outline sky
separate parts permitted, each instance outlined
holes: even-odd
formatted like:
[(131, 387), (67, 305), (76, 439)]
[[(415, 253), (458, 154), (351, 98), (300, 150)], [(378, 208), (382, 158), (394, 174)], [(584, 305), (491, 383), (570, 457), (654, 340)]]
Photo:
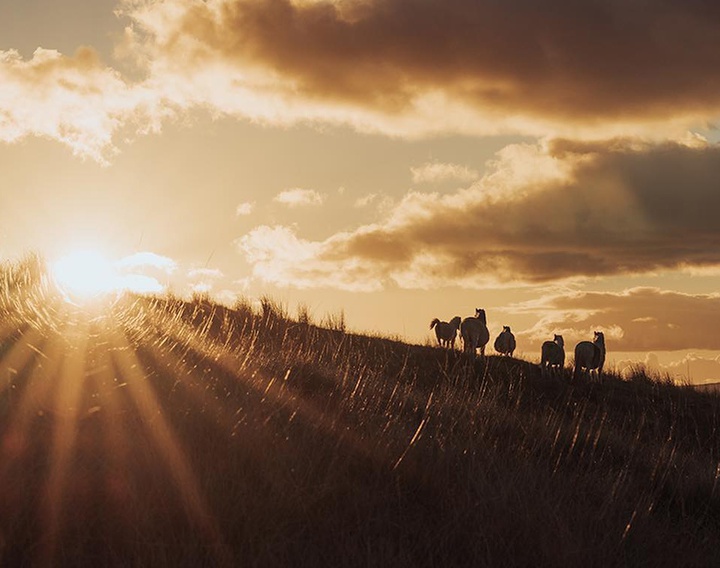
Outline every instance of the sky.
[(0, 257), (13, 259), (33, 250), (51, 261), (81, 250), (94, 250), (153, 291), (204, 292), (225, 303), (268, 296), (286, 306), (291, 315), (302, 306), (318, 321), (343, 310), (349, 329), (422, 343), (431, 341), (430, 320), (472, 315), (476, 307), (485, 308), (492, 337), (510, 324), (522, 357), (536, 361), (541, 342), (562, 333), (569, 347), (603, 329), (611, 362), (620, 368), (635, 360), (695, 382), (720, 380), (720, 135), (720, 4), (699, 0), (553, 0), (199, 0), (0, 0)]

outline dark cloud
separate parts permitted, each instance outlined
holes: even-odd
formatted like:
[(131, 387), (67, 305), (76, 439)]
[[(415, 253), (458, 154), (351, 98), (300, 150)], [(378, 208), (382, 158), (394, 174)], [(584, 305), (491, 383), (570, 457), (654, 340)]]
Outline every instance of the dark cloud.
[(586, 292), (546, 297), (540, 300), (516, 307), (516, 309), (544, 316), (534, 328), (517, 335), (531, 345), (539, 348), (541, 341), (555, 333), (562, 333), (571, 350), (576, 341), (589, 338), (594, 330), (605, 330), (609, 352), (640, 352), (697, 349), (720, 350), (720, 337), (717, 333), (717, 322), (720, 318), (720, 296), (713, 294), (686, 294), (645, 287), (631, 289), (621, 293), (601, 292)]
[[(517, 185), (500, 184), (492, 174), (468, 190), (450, 196), (411, 193), (396, 208), (391, 220), (332, 238), (322, 256), (328, 260), (353, 259), (374, 263), (389, 275), (412, 264), (420, 256), (433, 256), (435, 267), (444, 271), (448, 281), (486, 276), (501, 281), (545, 282), (581, 276), (600, 276), (720, 265), (720, 149), (716, 147), (691, 148), (677, 144), (625, 148), (616, 141), (606, 145), (570, 149), (570, 142), (557, 142), (544, 157), (547, 163), (566, 173), (543, 179), (539, 172), (537, 184), (525, 179)], [(517, 156), (501, 167), (524, 168), (524, 156)]]
[(490, 113), (510, 113), (593, 124), (605, 120), (622, 121), (714, 112), (720, 108), (720, 7), (709, 1), (689, 0), (558, 0), (540, 3), (535, 0), (391, 0), (294, 2), (290, 0), (227, 0), (219, 5), (193, 4), (173, 29), (165, 30), (155, 38), (164, 52), (170, 54), (180, 45), (193, 45), (191, 56), (201, 63), (210, 60), (234, 61), (238, 66), (259, 65), (292, 82), (294, 92), (311, 97), (339, 99), (392, 112), (403, 110), (421, 93), (440, 91)]
[[(720, 187), (720, 146), (693, 148), (678, 144), (644, 145), (628, 141), (576, 145), (566, 140), (549, 146), (514, 145), (503, 150), (493, 170), (469, 189), (450, 194), (410, 192), (381, 222), (331, 236), (323, 242), (306, 242), (292, 235), (293, 246), (305, 251), (300, 262), (297, 255), (283, 256), (267, 240), (247, 239), (243, 249), (248, 257), (270, 262), (291, 281), (294, 272), (309, 286), (305, 273), (312, 262), (315, 274), (336, 272), (343, 266), (362, 267), (362, 275), (372, 281), (371, 288), (394, 282), (405, 288), (428, 288), (455, 284), (473, 286), (512, 282), (539, 283), (583, 277), (649, 273), (655, 271), (711, 269), (720, 265)], [(254, 249), (262, 249), (262, 256), (253, 255)]]

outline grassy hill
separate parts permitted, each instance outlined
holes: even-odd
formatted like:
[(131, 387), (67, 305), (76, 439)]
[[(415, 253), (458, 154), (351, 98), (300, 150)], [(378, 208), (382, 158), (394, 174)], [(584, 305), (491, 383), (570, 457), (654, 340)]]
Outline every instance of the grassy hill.
[(344, 332), (340, 317), (326, 329), (302, 317), (296, 322), (268, 299), (258, 313), (245, 304), (230, 309), (199, 299), (124, 297), (109, 305), (77, 308), (63, 301), (31, 263), (5, 266), (0, 287), (0, 565), (123, 566), (720, 566), (720, 398), (649, 378), (639, 371), (629, 381), (608, 375), (601, 384), (540, 375), (536, 367), (518, 359), (492, 357), (473, 363), (458, 353)]
[(720, 382), (711, 382), (707, 383), (697, 384), (693, 386), (699, 390), (709, 392), (716, 392), (720, 391)]

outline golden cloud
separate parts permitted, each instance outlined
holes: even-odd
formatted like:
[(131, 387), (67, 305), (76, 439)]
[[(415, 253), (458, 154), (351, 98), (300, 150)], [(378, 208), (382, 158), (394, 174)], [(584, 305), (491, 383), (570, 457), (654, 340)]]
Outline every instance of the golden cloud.
[[(720, 222), (716, 213), (720, 206), (717, 181), (720, 177), (720, 146), (691, 147), (675, 143), (656, 145), (614, 140), (604, 143), (574, 144), (570, 141), (515, 145), (500, 152), (489, 173), (470, 187), (450, 194), (409, 192), (380, 222), (328, 237), (325, 241), (313, 243), (302, 241), (304, 256), (274, 254), (272, 247), (263, 248), (263, 261), (282, 265), (286, 275), (305, 270), (302, 265), (312, 259), (318, 281), (327, 286), (329, 275), (348, 263), (364, 268), (357, 276), (366, 277), (371, 288), (388, 284), (411, 288), (432, 288), (451, 285), (474, 287), (513, 283), (542, 283), (610, 275), (647, 273), (664, 270), (694, 270), (720, 266)], [(254, 239), (249, 239), (242, 248), (252, 263)], [(304, 286), (312, 284), (310, 277), (303, 278)]]
[(116, 13), (129, 22), (115, 52), (125, 73), (104, 64), (90, 47), (69, 56), (41, 48), (27, 61), (13, 50), (0, 52), (0, 140), (12, 141), (31, 135), (54, 139), (69, 145), (76, 154), (104, 161), (113, 150), (113, 140), (124, 126), (137, 133), (158, 130), (163, 121), (194, 110), (276, 124), (303, 122), (350, 125), (359, 130), (407, 137), (450, 133), (485, 135), (504, 133), (592, 139), (626, 136), (678, 139), (690, 127), (704, 127), (720, 113), (720, 13), (708, 3), (669, 0), (649, 9), (620, 2), (556, 0), (552, 6), (529, 0), (509, 3), (445, 0), (121, 0)]
[(514, 306), (508, 310), (539, 315), (540, 319), (534, 328), (516, 334), (528, 345), (539, 350), (540, 344), (555, 333), (562, 334), (566, 341), (566, 348), (570, 353), (576, 341), (591, 338), (593, 330), (605, 330), (608, 350), (623, 352), (667, 351), (692, 349), (705, 350), (720, 350), (720, 339), (716, 333), (717, 321), (720, 316), (720, 294), (687, 294), (650, 287), (638, 287), (619, 292), (578, 292), (546, 296), (534, 301)]
[[(720, 33), (720, 14), (707, 3), (670, 1), (646, 9), (620, 2), (558, 0), (550, 6), (530, 0), (502, 4), (464, 0), (351, 0), (347, 1), (251, 0), (125, 0), (119, 12), (133, 20), (127, 35), (129, 51), (138, 55), (158, 81), (178, 87), (175, 101), (209, 104), (220, 110), (273, 121), (314, 120), (351, 123), (361, 129), (410, 134), (446, 131), (488, 133), (504, 131), (575, 136), (586, 130), (605, 135), (644, 131), (680, 132), (688, 124), (713, 118), (720, 110)], [(183, 75), (194, 80), (186, 83), (171, 78)]]
[(435, 161), (431, 161), (416, 167), (411, 168), (412, 179), (414, 183), (436, 183), (450, 181), (472, 182), (479, 177), (479, 173), (475, 170), (459, 164), (446, 163)]
[(275, 196), (274, 201), (289, 207), (312, 206), (322, 205), (326, 197), (315, 190), (299, 188), (292, 188), (283, 191)]
[(380, 290), (383, 284), (379, 279), (373, 263), (357, 259), (338, 259), (328, 260), (322, 259), (331, 246), (326, 243), (316, 243), (297, 237), (293, 229), (280, 226), (259, 226), (235, 241), (238, 248), (252, 266), (252, 277), (284, 287), (307, 288), (326, 287), (361, 292), (368, 292)]
[(0, 52), (0, 141), (12, 142), (29, 135), (57, 140), (70, 146), (76, 155), (90, 157), (103, 163), (112, 149), (112, 136), (126, 123), (141, 112), (147, 99), (141, 90), (128, 85), (116, 71), (103, 65), (93, 49), (83, 46), (70, 58), (56, 51), (38, 48), (30, 60), (25, 60), (14, 50)]

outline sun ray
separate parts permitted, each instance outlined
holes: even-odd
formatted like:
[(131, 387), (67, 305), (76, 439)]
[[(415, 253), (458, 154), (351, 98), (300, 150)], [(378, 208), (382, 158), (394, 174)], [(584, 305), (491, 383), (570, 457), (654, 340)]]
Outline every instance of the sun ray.
[(74, 330), (75, 342), (71, 347), (64, 349), (60, 359), (60, 366), (54, 387), (55, 393), (50, 411), (53, 415), (54, 427), (51, 454), (51, 470), (46, 486), (46, 512), (44, 516), (46, 524), (46, 540), (43, 553), (45, 562), (49, 563), (53, 556), (57, 539), (61, 528), (61, 516), (63, 512), (64, 491), (71, 458), (75, 449), (75, 442), (77, 435), (79, 404), (83, 389), (88, 338), (89, 323), (83, 322), (79, 329)]
[[(7, 419), (7, 427), (3, 435), (2, 454), (3, 458), (0, 468), (0, 485), (8, 491), (15, 492), (19, 490), (41, 493), (47, 469), (37, 467), (37, 463), (46, 463), (45, 459), (37, 461), (47, 451), (43, 444), (45, 431), (49, 424), (45, 410), (52, 400), (53, 378), (58, 368), (57, 362), (62, 358), (65, 345), (60, 341), (31, 328), (17, 342), (4, 362), (10, 360), (19, 368), (14, 382), (17, 386), (18, 393), (13, 395), (14, 399), (11, 412)], [(42, 511), (29, 509), (20, 502), (16, 502), (13, 506), (4, 508), (4, 517), (10, 518), (27, 515), (42, 515)], [(40, 533), (41, 545), (37, 550), (39, 555), (45, 555), (47, 542)], [(53, 467), (52, 463), (47, 461), (49, 469)]]
[(193, 522), (200, 530), (222, 564), (228, 564), (228, 550), (225, 544), (218, 524), (206, 503), (198, 482), (176, 436), (166, 418), (155, 393), (147, 379), (148, 372), (137, 357), (124, 336), (116, 326), (109, 331), (109, 339), (118, 371), (123, 377), (127, 385), (128, 392), (145, 424), (150, 425), (149, 433), (162, 457), (187, 510)]
[[(191, 413), (202, 412), (210, 431), (233, 437), (237, 427), (237, 402), (264, 424), (247, 442), (249, 452), (268, 445), (277, 433), (272, 416), (284, 416), (332, 439), (354, 453), (371, 456), (372, 445), (341, 426), (344, 418), (340, 408), (329, 408), (293, 389), (289, 370), (276, 376), (255, 358), (263, 348), (256, 341), (260, 330), (249, 330), (250, 336), (239, 344), (239, 330), (225, 329), (218, 335), (215, 316), (201, 313), (190, 323), (182, 310), (168, 310), (166, 304), (139, 300), (131, 305), (120, 303), (103, 315), (65, 306), (47, 330), (30, 329), (6, 351), (5, 362), (11, 361), (28, 379), (15, 414), (15, 431), (28, 432), (32, 424), (50, 434), (50, 468), (44, 481), (45, 499), (41, 510), (44, 534), (36, 559), (49, 562), (57, 558), (59, 542), (78, 528), (68, 515), (70, 494), (78, 490), (77, 469), (89, 456), (83, 441), (102, 439), (103, 473), (90, 480), (93, 491), (115, 497), (102, 503), (128, 514), (124, 527), (132, 532), (134, 515), (143, 510), (135, 492), (146, 467), (169, 473), (188, 520), (222, 563), (232, 565), (219, 524), (198, 481), (201, 471), (195, 472), (181, 443), (184, 433), (174, 430), (171, 421), (180, 416), (177, 411), (187, 407)], [(84, 426), (89, 405), (92, 424), (103, 430), (93, 435)], [(99, 506), (99, 499), (85, 498), (86, 506)], [(140, 449), (132, 446), (140, 435), (145, 442)], [(110, 470), (128, 471), (127, 475), (109, 476)], [(168, 388), (173, 404), (169, 407), (165, 395)], [(126, 424), (124, 416), (131, 416), (132, 424)]]
[(0, 381), (0, 393), (11, 388), (17, 388), (19, 379), (24, 378), (24, 383), (27, 383), (27, 379), (31, 374), (29, 366), (34, 364), (39, 359), (47, 358), (43, 351), (43, 345), (46, 340), (45, 336), (39, 331), (28, 326), (24, 329), (16, 340), (12, 343), (7, 352), (2, 358), (2, 364), (7, 373), (6, 380)]
[[(345, 428), (338, 428), (338, 422), (342, 420), (340, 413), (331, 411), (326, 407), (320, 407), (315, 403), (289, 390), (286, 383), (288, 372), (284, 377), (270, 376), (259, 368), (249, 369), (250, 355), (237, 345), (230, 349), (228, 341), (222, 342), (215, 341), (208, 333), (210, 323), (206, 320), (204, 333), (202, 328), (194, 327), (182, 319), (178, 311), (170, 315), (159, 309), (148, 310), (147, 316), (152, 319), (154, 325), (148, 325), (146, 321), (142, 323), (144, 331), (153, 330), (157, 333), (156, 341), (175, 344), (183, 347), (183, 356), (178, 356), (179, 371), (177, 375), (181, 377), (190, 377), (197, 373), (189, 360), (189, 354), (198, 363), (215, 370), (214, 378), (229, 377), (232, 383), (224, 388), (234, 390), (240, 384), (249, 389), (259, 404), (269, 400), (279, 408), (284, 407), (293, 409), (289, 412), (301, 418), (308, 424), (329, 436), (338, 436), (337, 432), (342, 432), (338, 441), (349, 446), (355, 452), (370, 457), (373, 451), (368, 442), (354, 435), (352, 431)], [(144, 336), (142, 345), (154, 345), (153, 337)], [(234, 415), (235, 409), (223, 409), (223, 415), (230, 418)], [(243, 346), (252, 351), (254, 347), (254, 341)], [(188, 384), (186, 380), (179, 383), (183, 385)], [(207, 399), (207, 393), (203, 391), (203, 396)], [(234, 426), (228, 422), (227, 427)]]
[[(38, 417), (38, 401), (47, 391), (47, 383), (33, 380), (38, 374), (38, 369), (46, 362), (33, 350), (27, 348), (27, 344), (22, 340), (24, 336), (13, 345), (10, 352), (2, 362), (7, 368), (12, 370), (12, 375), (0, 392), (0, 396), (11, 397), (8, 403), (8, 412), (7, 427), (3, 433), (0, 451), (3, 458), (0, 462), (0, 485), (5, 485), (4, 481), (8, 470), (26, 450), (29, 426), (30, 422)], [(30, 339), (45, 350), (45, 341), (36, 330), (30, 330), (28, 334)]]
[(108, 469), (108, 476), (105, 480), (105, 489), (113, 502), (119, 505), (126, 503), (129, 496), (127, 474), (128, 470), (128, 457), (130, 453), (129, 436), (123, 416), (124, 411), (122, 403), (125, 397), (121, 393), (126, 390), (127, 384), (119, 381), (111, 353), (108, 349), (101, 349), (99, 355), (100, 370), (94, 378), (102, 391), (98, 404), (102, 427), (107, 460), (111, 465)]

